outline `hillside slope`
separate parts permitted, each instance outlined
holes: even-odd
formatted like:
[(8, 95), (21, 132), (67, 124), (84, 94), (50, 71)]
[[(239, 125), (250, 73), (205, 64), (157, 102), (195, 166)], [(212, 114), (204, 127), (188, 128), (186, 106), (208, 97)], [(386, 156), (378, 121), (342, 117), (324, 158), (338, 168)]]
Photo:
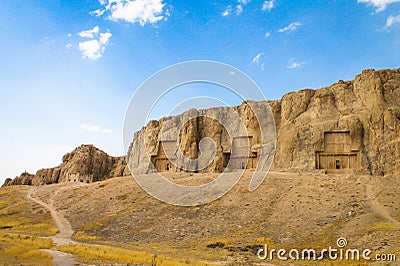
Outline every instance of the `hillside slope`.
[[(255, 255), (258, 247), (268, 244), (272, 248), (311, 248), (320, 249), (336, 245), (336, 241), (340, 236), (347, 239), (349, 247), (362, 249), (369, 248), (375, 253), (392, 252), (399, 254), (400, 241), (400, 178), (388, 175), (383, 179), (378, 177), (359, 175), (349, 175), (299, 174), (270, 172), (262, 185), (252, 193), (246, 189), (252, 172), (247, 170), (239, 183), (227, 194), (218, 200), (202, 206), (190, 207), (174, 206), (158, 201), (144, 192), (131, 177), (114, 178), (99, 182), (72, 187), (64, 184), (37, 187), (33, 196), (51, 204), (67, 218), (73, 228), (77, 240), (90, 243), (96, 243), (115, 246), (183, 259), (198, 259), (212, 261), (241, 261), (260, 262)], [(179, 174), (169, 174), (169, 178), (179, 184), (196, 184), (207, 182), (218, 174)]]

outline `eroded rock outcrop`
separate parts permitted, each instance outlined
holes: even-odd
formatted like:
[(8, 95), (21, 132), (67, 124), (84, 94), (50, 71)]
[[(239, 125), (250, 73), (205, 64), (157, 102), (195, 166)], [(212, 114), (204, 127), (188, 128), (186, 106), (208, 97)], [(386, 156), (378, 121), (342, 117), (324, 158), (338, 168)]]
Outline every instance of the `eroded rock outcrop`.
[(125, 157), (117, 157), (109, 156), (108, 154), (92, 145), (82, 145), (73, 151), (64, 155), (62, 159), (62, 163), (57, 167), (41, 169), (37, 171), (35, 175), (24, 173), (17, 177), (13, 180), (7, 179), (3, 186), (12, 185), (40, 185), (64, 182), (93, 182), (119, 176), (129, 175), (129, 170), (125, 161)]
[(2, 187), (6, 186), (17, 185), (30, 185), (32, 184), (32, 180), (34, 176), (34, 175), (25, 172), (18, 176), (13, 179), (9, 178), (7, 178), (2, 186)]
[[(343, 172), (348, 171), (376, 175), (398, 173), (400, 169), (400, 69), (393, 70), (365, 70), (352, 81), (340, 81), (328, 87), (316, 90), (306, 89), (284, 95), (281, 100), (267, 101), (274, 117), (277, 134), (275, 158), (272, 166), (274, 170), (291, 171), (311, 171), (322, 169)], [(199, 143), (202, 138), (209, 137), (213, 139), (217, 147), (215, 160), (203, 172), (216, 172), (221, 171), (229, 158), (223, 157), (233, 150), (226, 133), (215, 122), (204, 120), (203, 115), (213, 112), (223, 119), (225, 112), (224, 108), (213, 108), (205, 110), (190, 110), (178, 116), (163, 118), (158, 121), (153, 121), (135, 134), (128, 157), (129, 164), (140, 173), (147, 173), (155, 170), (145, 159), (148, 153), (156, 169), (164, 171), (179, 171), (180, 166), (173, 168), (163, 153), (176, 153), (177, 150), (159, 149), (164, 140), (161, 135), (161, 128), (168, 133), (168, 139), (177, 141), (182, 152), (189, 159), (197, 158), (199, 151)], [(248, 104), (244, 103), (234, 108), (253, 137), (250, 149), (255, 149), (267, 140), (260, 138), (254, 113), (249, 111)], [(187, 121), (187, 117), (195, 112), (199, 117), (195, 120)], [(179, 133), (172, 129), (182, 128)], [(146, 147), (139, 145), (143, 141)]]
[[(130, 168), (137, 174), (144, 174), (156, 171), (178, 171), (201, 172), (220, 172), (227, 168), (238, 168), (243, 169), (247, 167), (256, 168), (260, 155), (267, 150), (269, 144), (273, 144), (272, 140), (276, 138), (273, 115), (270, 111), (266, 102), (245, 101), (240, 106), (232, 107), (211, 108), (203, 110), (191, 109), (178, 116), (166, 117), (156, 121), (150, 121), (147, 126), (136, 132), (128, 153), (128, 161)], [(260, 130), (259, 121), (263, 121), (264, 127)], [(249, 160), (243, 157), (248, 157), (251, 152)], [(244, 145), (247, 147), (238, 147)]]
[[(365, 70), (351, 81), (340, 81), (328, 87), (316, 90), (306, 89), (284, 95), (281, 100), (256, 103), (249, 101), (233, 108), (244, 124), (245, 130), (240, 128), (233, 114), (225, 107), (202, 110), (191, 109), (181, 115), (163, 118), (158, 121), (152, 121), (135, 134), (128, 153), (128, 160), (132, 169), (139, 173), (148, 173), (157, 169), (163, 171), (179, 171), (183, 169), (195, 172), (221, 172), (232, 158), (233, 145), (226, 129), (217, 121), (208, 117), (215, 117), (236, 130), (237, 135), (250, 135), (248, 148), (249, 162), (245, 165), (240, 162), (236, 167), (255, 168), (263, 146), (271, 141), (260, 134), (260, 125), (264, 130), (267, 124), (276, 123), (276, 148), (272, 169), (286, 171), (314, 171), (319, 169), (340, 172), (350, 170), (357, 173), (380, 175), (400, 173), (400, 69), (393, 70)], [(116, 176), (130, 175), (124, 157), (112, 157), (91, 145), (83, 145), (64, 156), (62, 164), (57, 167), (39, 170), (35, 175), (24, 173), (13, 180), (7, 179), (4, 185), (37, 185), (71, 181), (93, 182)], [(201, 150), (206, 151), (210, 149), (209, 143), (200, 143), (203, 138), (210, 138), (215, 144), (213, 158), (208, 166), (200, 169), (193, 165), (191, 161), (201, 156)], [(261, 118), (266, 124), (259, 125), (249, 104), (256, 108), (264, 108), (267, 102), (273, 117)], [(171, 155), (177, 166), (170, 162)], [(177, 153), (176, 142), (181, 153)], [(244, 145), (242, 140), (237, 144)]]
[(277, 143), (277, 150), (274, 163), (275, 169), (286, 169), (298, 171), (310, 171), (316, 168), (316, 151), (323, 150), (325, 134), (329, 132), (348, 132), (350, 140), (350, 151), (357, 151), (359, 155), (359, 171), (368, 174), (379, 175), (396, 173), (400, 171), (400, 75), (400, 69), (394, 70), (366, 70), (356, 76), (354, 80), (345, 82), (341, 81), (327, 88), (323, 88), (315, 91), (307, 90), (286, 94), (281, 101), (281, 118)]

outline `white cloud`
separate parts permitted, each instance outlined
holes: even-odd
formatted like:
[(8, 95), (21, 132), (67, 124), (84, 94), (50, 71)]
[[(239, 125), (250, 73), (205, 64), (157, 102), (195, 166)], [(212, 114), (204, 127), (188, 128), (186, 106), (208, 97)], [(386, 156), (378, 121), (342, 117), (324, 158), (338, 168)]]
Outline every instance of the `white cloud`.
[[(92, 12), (91, 10), (90, 15), (93, 15), (97, 17), (102, 16), (106, 11), (106, 9), (98, 9), (93, 11)], [(103, 5), (104, 5), (104, 3), (100, 3)]]
[(262, 61), (261, 63), (261, 59), (264, 55), (264, 53), (260, 52), (262, 53), (259, 53), (255, 56), (253, 57), (252, 62), (253, 63), (258, 66), (261, 70), (265, 70), (264, 69), (265, 64)]
[(72, 44), (69, 43), (65, 45), (66, 49), (71, 49), (72, 48)]
[(91, 30), (87, 30), (79, 32), (78, 35), (83, 38), (94, 38), (96, 34), (97, 35), (99, 31), (99, 27), (97, 26), (96, 26)]
[(398, 2), (400, 2), (400, 0), (357, 0), (359, 4), (360, 3), (363, 3), (369, 6), (371, 6), (375, 7), (376, 11), (376, 13), (380, 12), (386, 9), (387, 7), (387, 5)]
[(391, 27), (396, 24), (400, 24), (400, 15), (396, 15), (398, 16), (389, 16), (387, 19), (385, 27), (387, 28)]
[(110, 134), (112, 133), (112, 130), (108, 128), (103, 128), (102, 131), (103, 133)]
[(102, 127), (95, 125), (83, 124), (79, 127), (82, 129), (89, 132), (94, 133), (100, 133), (111, 134), (112, 132), (112, 130), (108, 128), (100, 128)]
[(222, 13), (221, 15), (224, 16), (226, 16), (230, 15), (232, 11), (232, 8), (229, 4)]
[(90, 15), (101, 16), (106, 12), (109, 14), (107, 18), (114, 21), (119, 21), (119, 20), (134, 24), (138, 23), (143, 26), (148, 23), (155, 24), (159, 21), (165, 19), (169, 16), (168, 10), (165, 10), (165, 5), (162, 0), (100, 0), (100, 3), (103, 7), (103, 9), (99, 9), (91, 12)]
[(292, 69), (294, 68), (298, 68), (302, 65), (301, 64), (297, 62), (293, 62), (289, 64), (288, 64), (287, 68)]
[(301, 23), (297, 22), (293, 22), (291, 23), (287, 26), (283, 28), (279, 29), (280, 34), (281, 33), (291, 31), (297, 30), (296, 29), (301, 26)]
[(271, 33), (270, 32), (266, 32), (265, 34), (265, 38), (267, 38), (271, 36)]
[(225, 17), (226, 16), (231, 15), (234, 9), (236, 15), (240, 15), (243, 11), (243, 6), (247, 5), (251, 0), (239, 0), (237, 1), (238, 5), (234, 8), (230, 5), (228, 5), (225, 9), (221, 14), (221, 15)]
[(240, 15), (242, 13), (243, 9), (242, 5), (237, 5), (236, 8), (236, 15)]
[(253, 63), (258, 64), (260, 61), (261, 56), (265, 55), (263, 54), (265, 53), (258, 53), (252, 60)]
[(106, 33), (100, 33), (100, 37), (99, 40), (100, 44), (106, 45), (106, 43), (107, 45), (110, 38), (113, 35), (109, 32), (104, 32)]
[(287, 68), (292, 69), (299, 68), (306, 63), (304, 62), (299, 62), (295, 61), (292, 57), (292, 59), (290, 59), (288, 63)]
[(79, 45), (79, 50), (82, 51), (82, 58), (88, 58), (92, 60), (96, 60), (102, 56), (101, 49), (100, 45), (98, 40), (89, 40), (91, 41), (80, 42)]
[(264, 11), (268, 11), (268, 12), (272, 10), (274, 7), (274, 0), (269, 0), (271, 1), (264, 1), (263, 5), (261, 10)]
[(70, 33), (67, 34), (68, 37), (72, 37), (72, 34)]
[(91, 39), (91, 40), (84, 41), (79, 43), (78, 46), (79, 49), (82, 53), (82, 58), (87, 58), (92, 60), (96, 60), (100, 58), (105, 51), (106, 47), (109, 43), (109, 39), (111, 38), (112, 34), (108, 31), (103, 33), (99, 33), (99, 28), (100, 27), (96, 26), (91, 30), (83, 31), (77, 34), (81, 37)]

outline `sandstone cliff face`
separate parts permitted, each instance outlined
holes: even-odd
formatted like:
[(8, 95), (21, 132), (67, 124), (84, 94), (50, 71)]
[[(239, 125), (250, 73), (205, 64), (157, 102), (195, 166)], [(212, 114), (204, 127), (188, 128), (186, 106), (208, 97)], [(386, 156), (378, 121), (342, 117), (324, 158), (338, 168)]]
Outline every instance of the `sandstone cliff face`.
[(12, 185), (40, 185), (49, 184), (72, 181), (89, 182), (93, 182), (119, 176), (129, 175), (129, 170), (126, 164), (124, 157), (113, 157), (97, 148), (92, 145), (82, 145), (73, 151), (64, 155), (63, 157), (63, 161), (59, 166), (52, 168), (47, 168), (38, 170), (35, 175), (24, 173), (13, 180), (7, 179), (3, 186)]
[(304, 90), (287, 94), (282, 98), (280, 107), (281, 111), (280, 117), (276, 117), (279, 122), (277, 145), (277, 150), (274, 163), (274, 169), (288, 169), (298, 171), (310, 171), (315, 169), (315, 150), (323, 149), (324, 132), (335, 131), (349, 131), (353, 150), (360, 150), (360, 172), (375, 175), (398, 173), (400, 169), (400, 137), (399, 133), (400, 127), (400, 69), (395, 70), (365, 70), (352, 81), (345, 82), (341, 81), (328, 87), (317, 90)]
[[(365, 70), (352, 81), (341, 81), (328, 87), (317, 90), (306, 89), (284, 95), (282, 99), (268, 102), (270, 108), (275, 120), (277, 134), (275, 159), (271, 169), (287, 171), (313, 171), (319, 168), (318, 155), (320, 151), (324, 155), (325, 146), (333, 145), (326, 134), (337, 134), (341, 139), (348, 135), (349, 141), (338, 156), (346, 163), (346, 167), (350, 167), (350, 157), (354, 155), (355, 159), (351, 166), (355, 172), (376, 175), (398, 173), (400, 169), (400, 69), (394, 70)], [(211, 137), (216, 144), (216, 156), (210, 166), (202, 171), (209, 172), (217, 172), (221, 170), (223, 151), (231, 150), (231, 144), (226, 132), (222, 130), (219, 124), (212, 121), (207, 121), (202, 116), (213, 113), (229, 122), (223, 107), (197, 111), (193, 109), (178, 116), (164, 118), (159, 121), (152, 121), (140, 131), (135, 133), (128, 155), (128, 159), (131, 169), (135, 169), (138, 173), (147, 173), (155, 170), (146, 158), (146, 148), (150, 156), (157, 155), (162, 138), (161, 127), (166, 132), (167, 138), (177, 140), (184, 156), (190, 159), (197, 158), (199, 151), (199, 140), (205, 137)], [(253, 144), (265, 142), (260, 138), (259, 127), (253, 113), (249, 109), (246, 102), (235, 108), (250, 134), (254, 136)], [(187, 121), (191, 115), (197, 115), (197, 119)], [(349, 156), (348, 163), (342, 158)], [(140, 146), (141, 142), (145, 142), (145, 146)], [(176, 128), (183, 128), (177, 133)]]
[[(365, 70), (352, 81), (340, 81), (328, 87), (317, 90), (306, 89), (284, 95), (281, 100), (267, 101), (276, 126), (276, 150), (272, 169), (286, 171), (315, 171), (319, 166), (318, 154), (328, 154), (325, 147), (333, 144), (326, 134), (339, 132), (338, 136), (348, 135), (347, 151), (342, 151), (341, 157), (354, 155), (358, 158), (352, 163), (355, 172), (376, 175), (400, 173), (400, 69), (394, 70)], [(226, 154), (232, 150), (232, 144), (227, 131), (220, 123), (209, 117), (216, 117), (225, 124), (229, 125), (239, 135), (252, 135), (251, 151), (259, 154), (263, 143), (270, 141), (261, 136), (260, 130), (274, 122), (268, 117), (264, 117), (265, 124), (259, 125), (249, 104), (256, 108), (263, 108), (263, 103), (245, 102), (239, 106), (233, 108), (245, 126), (244, 130), (235, 120), (235, 116), (224, 108), (212, 108), (205, 110), (192, 109), (178, 116), (162, 118), (158, 121), (150, 121), (148, 125), (135, 134), (127, 156), (130, 167), (137, 173), (147, 173), (155, 171), (154, 162), (164, 162), (164, 166), (172, 170), (171, 166), (165, 164), (167, 155), (176, 154), (176, 159), (186, 170), (197, 171), (190, 161), (202, 156), (200, 151), (215, 149), (215, 153), (206, 155), (214, 158), (208, 166), (199, 171), (204, 172), (218, 172), (223, 170), (229, 160)], [(13, 180), (7, 179), (4, 185), (37, 185), (64, 182), (74, 178), (95, 181), (117, 176), (130, 175), (124, 157), (112, 157), (91, 145), (82, 145), (72, 152), (65, 155), (62, 164), (57, 167), (39, 170), (35, 175), (24, 173)], [(181, 154), (167, 145), (170, 140), (177, 141)], [(200, 142), (205, 138), (211, 138), (215, 144), (215, 148), (208, 142)], [(159, 145), (165, 141), (166, 145)]]
[[(221, 172), (229, 164), (232, 147), (232, 138), (250, 135), (249, 145), (260, 153), (262, 142), (270, 135), (269, 139), (275, 138), (275, 133), (268, 130), (261, 132), (255, 112), (267, 123), (274, 125), (273, 114), (259, 111), (268, 108), (265, 102), (258, 103), (247, 101), (241, 105), (233, 108), (224, 107), (201, 110), (191, 109), (177, 116), (163, 118), (158, 121), (150, 121), (148, 125), (136, 133), (129, 149), (127, 160), (131, 170), (137, 174), (143, 174), (153, 172), (157, 170), (165, 170), (199, 172)], [(198, 164), (192, 161), (198, 158)], [(174, 163), (168, 162), (167, 158)]]
[(7, 178), (2, 186), (19, 185), (30, 185), (32, 184), (32, 180), (34, 176), (35, 175), (30, 174), (26, 172), (25, 172), (18, 176), (13, 179), (9, 178)]

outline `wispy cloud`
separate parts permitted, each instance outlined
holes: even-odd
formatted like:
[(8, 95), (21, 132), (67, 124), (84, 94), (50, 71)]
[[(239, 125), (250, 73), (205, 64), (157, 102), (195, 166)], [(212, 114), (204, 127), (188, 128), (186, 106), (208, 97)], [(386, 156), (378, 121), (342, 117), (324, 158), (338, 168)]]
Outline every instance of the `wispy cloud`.
[(95, 125), (84, 124), (80, 125), (80, 129), (93, 133), (100, 133), (111, 134), (112, 132), (112, 130), (108, 128), (103, 128), (99, 126)]
[(240, 15), (243, 11), (243, 9), (242, 5), (237, 5), (236, 8), (236, 12), (235, 10), (236, 14), (236, 15)]
[(265, 53), (258, 53), (257, 55), (253, 57), (252, 62), (256, 64), (258, 64), (260, 60), (261, 56), (265, 55), (263, 54)]
[(279, 31), (280, 33), (287, 32), (295, 31), (297, 28), (301, 26), (301, 23), (299, 22), (293, 22), (291, 23), (287, 26), (283, 28), (279, 29)]
[(396, 2), (400, 2), (400, 0), (357, 0), (359, 4), (360, 3), (363, 3), (367, 5), (368, 6), (372, 6), (375, 8), (375, 12), (378, 13), (385, 10), (389, 4), (396, 3)]
[(221, 16), (227, 16), (231, 15), (233, 11), (234, 11), (236, 15), (240, 15), (243, 11), (243, 6), (247, 5), (251, 0), (237, 0), (238, 5), (234, 8), (230, 5), (226, 6), (226, 7), (222, 13), (221, 12)]
[(261, 9), (263, 11), (268, 11), (268, 12), (272, 10), (274, 7), (274, 0), (269, 0), (271, 1), (264, 1), (264, 2)]
[(79, 36), (83, 38), (94, 38), (99, 32), (99, 27), (97, 26), (96, 25), (93, 29), (89, 30), (85, 30), (78, 33)]
[(253, 56), (252, 63), (256, 65), (262, 70), (264, 70), (264, 64), (261, 59), (264, 55), (264, 54), (265, 53), (261, 52), (259, 53), (255, 56), (254, 57)]
[(271, 35), (271, 33), (270, 32), (266, 32), (265, 34), (265, 38), (269, 38)]
[(83, 38), (90, 39), (90, 40), (79, 42), (78, 47), (82, 54), (82, 58), (87, 58), (92, 60), (96, 60), (100, 58), (105, 51), (110, 39), (112, 35), (109, 31), (103, 33), (99, 33), (99, 28), (100, 27), (96, 26), (92, 29), (79, 32), (78, 35)]
[(147, 24), (155, 24), (159, 21), (165, 19), (170, 15), (168, 10), (165, 7), (163, 0), (100, 0), (102, 8), (91, 12), (91, 15), (97, 16), (101, 16), (104, 14), (108, 14), (107, 18), (114, 21), (119, 21), (119, 20), (134, 24), (138, 23), (143, 26)]
[(225, 17), (226, 16), (230, 15), (232, 11), (232, 8), (229, 4), (222, 13), (221, 15)]
[(72, 44), (70, 43), (68, 43), (65, 45), (66, 49), (71, 49), (72, 48)]
[(389, 28), (397, 24), (400, 24), (400, 15), (396, 15), (398, 16), (389, 16), (387, 19), (385, 27), (388, 28)]
[(306, 62), (299, 62), (295, 61), (293, 58), (289, 60), (287, 67), (289, 69), (293, 69), (302, 67), (305, 63)]

